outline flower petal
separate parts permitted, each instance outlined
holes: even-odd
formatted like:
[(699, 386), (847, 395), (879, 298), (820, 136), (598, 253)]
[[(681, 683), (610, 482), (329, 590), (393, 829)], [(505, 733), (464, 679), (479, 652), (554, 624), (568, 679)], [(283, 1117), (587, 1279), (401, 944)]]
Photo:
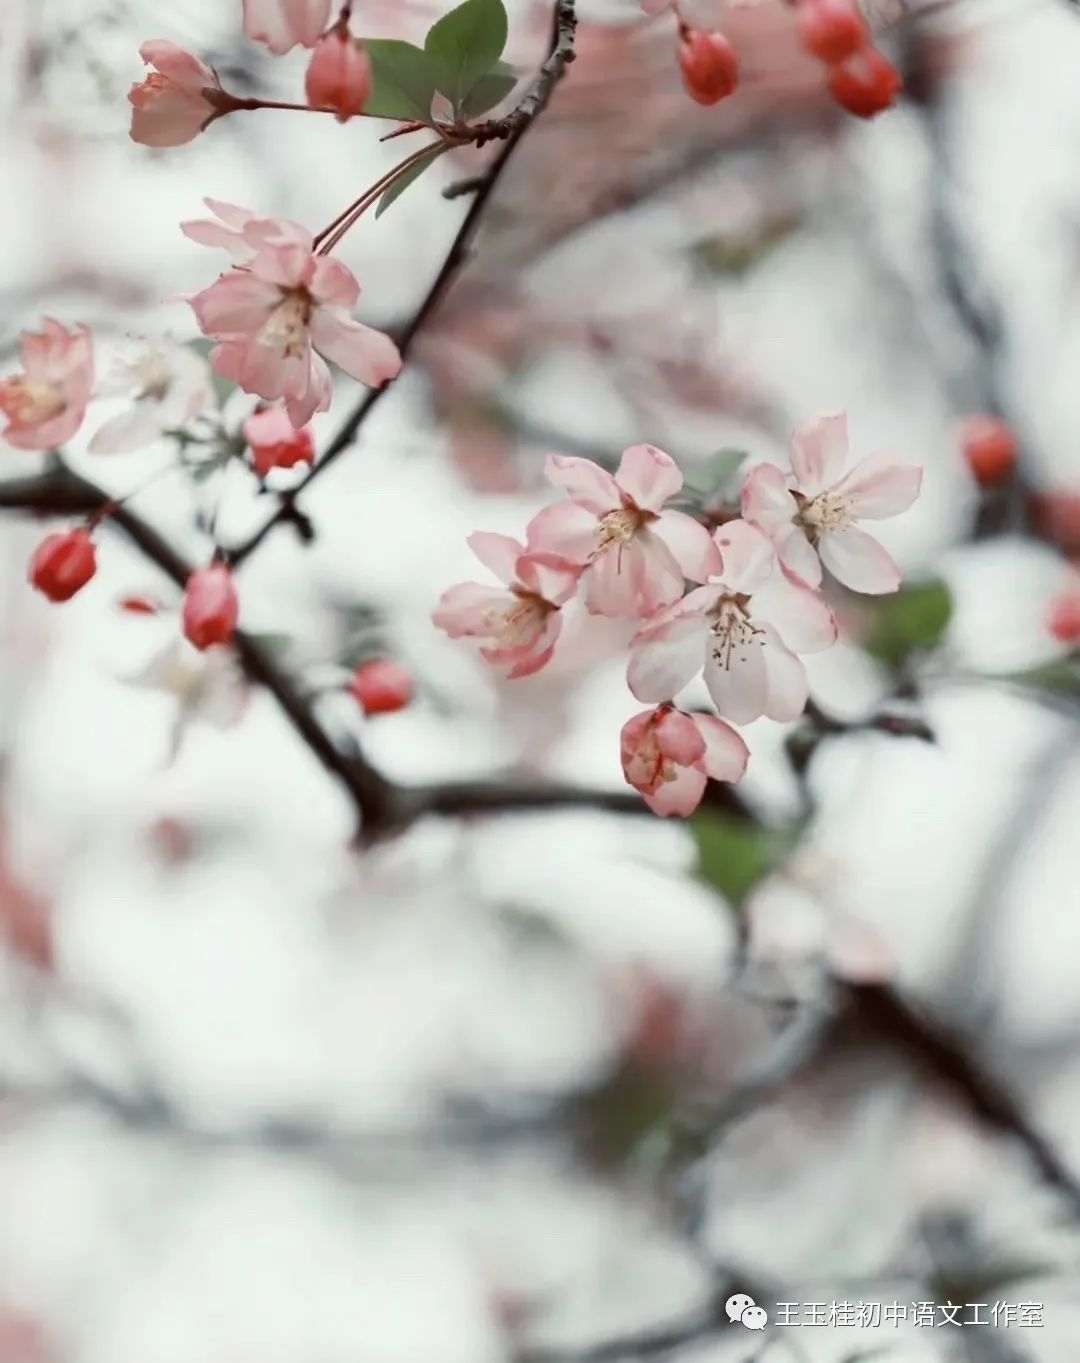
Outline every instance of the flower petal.
[(475, 555), (501, 582), (509, 586), (518, 582), (517, 562), (523, 552), (523, 546), (511, 537), (496, 533), (478, 531), (468, 536), (467, 543)]
[(765, 713), (767, 701), (767, 681), (764, 655), (765, 649), (763, 636), (756, 636), (739, 649), (725, 655), (723, 661), (710, 649), (703, 669), (705, 681), (716, 708), (721, 715), (740, 724), (752, 722)]
[(853, 499), (852, 511), (857, 519), (886, 519), (906, 511), (918, 497), (921, 487), (923, 471), (920, 466), (896, 461), (888, 455), (878, 454), (862, 459), (832, 490), (832, 494)]
[(385, 333), (366, 326), (333, 309), (320, 308), (315, 311), (311, 323), (312, 340), (317, 349), (346, 373), (370, 387), (377, 388), (396, 377), (403, 364), (397, 346)]
[(664, 758), (681, 766), (688, 766), (703, 760), (706, 754), (706, 742), (695, 722), (695, 718), (676, 709), (667, 709), (657, 713), (655, 729), (658, 742)]
[(682, 571), (662, 540), (643, 529), (627, 543), (609, 546), (592, 561), (588, 569), (586, 588), (586, 606), (591, 613), (612, 618), (646, 618), (681, 597), (684, 585)]
[(849, 455), (848, 427), (846, 414), (840, 413), (820, 417), (804, 426), (793, 435), (791, 449), (791, 464), (801, 491), (812, 497), (834, 484), (843, 474)]
[(749, 757), (749, 749), (740, 734), (730, 725), (710, 715), (696, 714), (690, 717), (697, 728), (705, 744), (703, 764), (705, 772), (709, 778), (733, 783), (739, 780), (744, 773)]
[(671, 699), (701, 670), (704, 658), (705, 636), (704, 619), (698, 612), (691, 612), (671, 617), (660, 625), (639, 633), (631, 644), (627, 681), (632, 694), (641, 701), (655, 703)]
[(552, 454), (545, 460), (545, 475), (552, 484), (565, 490), (573, 501), (598, 516), (622, 506), (622, 500), (619, 488), (611, 475), (593, 461), (577, 457)]
[(764, 661), (767, 692), (763, 712), (768, 717), (779, 722), (790, 722), (803, 713), (808, 696), (808, 685), (805, 669), (801, 659), (787, 649), (773, 630), (765, 629), (765, 645), (760, 651)]
[(618, 486), (640, 509), (659, 512), (665, 502), (679, 493), (683, 485), (683, 476), (674, 460), (667, 454), (651, 444), (640, 444), (627, 448), (623, 453), (615, 477)]
[(450, 587), (441, 595), (438, 605), (432, 614), (432, 622), (451, 638), (472, 637), (490, 637), (490, 629), (485, 620), (491, 611), (505, 611), (515, 605), (515, 598), (510, 594), (493, 586), (472, 582), (463, 582)]
[(789, 489), (783, 472), (773, 464), (763, 463), (751, 469), (744, 480), (741, 492), (741, 507), (743, 518), (767, 533), (790, 525), (798, 511), (798, 507)]
[(598, 546), (600, 526), (595, 514), (570, 499), (544, 508), (530, 521), (526, 531), (527, 548), (529, 553), (558, 556), (576, 564), (585, 564)]
[(522, 583), (553, 605), (561, 606), (576, 593), (582, 570), (581, 566), (553, 556), (524, 553), (517, 563), (517, 572)]
[(900, 571), (892, 557), (876, 539), (854, 526), (822, 536), (819, 551), (822, 561), (836, 579), (852, 590), (868, 594), (884, 594), (896, 591), (901, 581)]
[(816, 588), (820, 586), (822, 579), (822, 568), (817, 552), (800, 529), (791, 525), (789, 532), (775, 543), (781, 564), (810, 587)]
[(719, 578), (732, 592), (752, 594), (770, 576), (776, 561), (774, 547), (768, 538), (759, 530), (743, 520), (734, 520), (719, 527), (713, 536), (724, 563)]
[(660, 537), (671, 551), (685, 578), (700, 584), (721, 573), (722, 560), (718, 549), (707, 529), (691, 517), (681, 512), (668, 510), (661, 513), (658, 520), (650, 526), (651, 533)]
[(643, 793), (643, 797), (652, 811), (662, 817), (674, 816), (686, 818), (693, 814), (699, 805), (706, 786), (706, 774), (697, 767), (678, 767), (673, 780), (660, 782), (653, 793)]
[(189, 299), (201, 329), (207, 336), (233, 336), (255, 333), (262, 327), (281, 300), (280, 290), (246, 271), (235, 270), (227, 273), (206, 289)]
[(356, 305), (360, 295), (360, 286), (351, 270), (335, 257), (317, 256), (313, 262), (310, 289), (317, 302), (323, 305), (337, 306), (350, 310)]
[(833, 613), (821, 596), (782, 567), (753, 597), (750, 608), (755, 624), (771, 625), (787, 647), (799, 653), (810, 653), (820, 651), (832, 645), (837, 637), (837, 624)]

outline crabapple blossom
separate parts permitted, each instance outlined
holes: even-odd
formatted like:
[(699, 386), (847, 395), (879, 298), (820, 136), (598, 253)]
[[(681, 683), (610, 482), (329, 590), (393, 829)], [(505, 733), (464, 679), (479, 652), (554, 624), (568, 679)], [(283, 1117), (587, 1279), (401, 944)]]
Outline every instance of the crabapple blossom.
[(900, 74), (884, 55), (868, 44), (845, 61), (830, 68), (827, 84), (831, 96), (842, 108), (858, 117), (869, 119), (892, 106), (903, 84)]
[(54, 603), (65, 602), (75, 595), (94, 575), (96, 570), (96, 551), (88, 529), (79, 529), (71, 531), (51, 533), (43, 540), (31, 558), (28, 571), (28, 579), (32, 586)]
[(142, 44), (138, 52), (143, 61), (154, 68), (153, 72), (131, 88), (128, 98), (132, 106), (131, 138), (142, 145), (161, 148), (178, 146), (191, 141), (213, 120), (229, 110), (232, 100), (222, 89), (216, 72), (194, 55), (167, 40), (151, 40)]
[(181, 429), (216, 403), (208, 364), (202, 357), (188, 347), (160, 342), (146, 347), (134, 359), (120, 364), (98, 389), (98, 396), (131, 395), (135, 400), (130, 408), (105, 422), (90, 442), (90, 450), (97, 453), (124, 453), (139, 449), (160, 438), (167, 431)]
[(314, 440), (309, 427), (294, 428), (284, 407), (279, 404), (260, 408), (245, 420), (242, 427), (243, 434), (252, 452), (252, 462), (256, 474), (264, 480), (272, 468), (291, 468), (301, 463), (312, 464), (314, 457)]
[(200, 651), (210, 647), (229, 643), (234, 635), (238, 619), (239, 607), (238, 597), (230, 569), (222, 563), (215, 563), (206, 568), (197, 570), (190, 575), (186, 585), (182, 611), (183, 634)]
[(334, 110), (338, 121), (343, 122), (362, 112), (373, 88), (373, 72), (371, 62), (363, 46), (350, 35), (347, 26), (338, 24), (321, 38), (315, 47), (305, 76), (305, 88), (308, 104), (315, 108), (329, 108)]
[(978, 484), (983, 487), (995, 486), (1006, 480), (1012, 472), (1018, 456), (1018, 442), (1010, 425), (1000, 417), (988, 413), (971, 415), (960, 425), (959, 438), (962, 453), (970, 471)]
[(712, 716), (685, 714), (669, 705), (663, 705), (635, 716), (623, 726), (620, 739), (622, 767), (627, 782), (641, 793), (651, 809), (659, 815), (690, 816), (700, 803), (708, 778), (735, 783), (742, 777), (749, 755), (745, 742), (731, 726)]
[(396, 712), (406, 707), (411, 701), (415, 692), (415, 685), (411, 672), (401, 664), (391, 659), (373, 659), (360, 664), (355, 670), (348, 684), (349, 692), (368, 716)]
[(298, 429), (331, 404), (332, 383), (323, 354), (360, 382), (376, 388), (398, 375), (402, 361), (395, 343), (386, 334), (357, 322), (349, 315), (361, 291), (349, 268), (336, 259), (313, 253), (308, 244), (288, 238), (271, 238), (260, 245), (246, 268), (232, 269), (190, 300), (202, 331), (217, 343), (209, 358), (215, 371), (247, 391), (271, 400), (284, 398), (290, 422)]
[(701, 671), (719, 714), (737, 723), (748, 723), (764, 715), (784, 722), (800, 715), (807, 700), (807, 679), (799, 654), (820, 651), (834, 643), (838, 629), (831, 611), (817, 593), (779, 563), (768, 537), (745, 521), (735, 520), (715, 531), (715, 540), (724, 562), (721, 573), (645, 623), (632, 640), (627, 679), (631, 692), (641, 701), (654, 703), (671, 699)]
[(312, 236), (304, 226), (289, 219), (260, 217), (251, 210), (223, 201), (207, 197), (203, 201), (215, 217), (211, 218), (182, 221), (180, 227), (185, 236), (200, 245), (227, 250), (236, 264), (245, 264), (251, 261), (264, 243), (282, 239), (296, 241), (309, 250), (312, 245)]
[(325, 30), (330, 16), (331, 0), (243, 0), (244, 32), (249, 39), (265, 44), (274, 55), (286, 54), (295, 46), (314, 47)]
[(44, 450), (58, 447), (75, 434), (82, 422), (94, 385), (94, 365), (89, 329), (80, 325), (69, 330), (53, 319), (46, 319), (40, 332), (24, 332), (20, 339), (21, 373), (0, 382), (0, 410), (9, 422), (2, 434), (8, 443), (18, 448)]
[(869, 27), (854, 0), (796, 0), (795, 27), (802, 46), (812, 55), (829, 64), (841, 63), (858, 52), (869, 43)]
[(550, 454), (544, 467), (549, 480), (567, 491), (569, 500), (541, 510), (527, 526), (528, 553), (552, 555), (580, 565), (587, 571), (585, 604), (590, 613), (618, 618), (644, 617), (679, 598), (687, 578), (700, 583), (719, 570), (719, 557), (706, 529), (684, 513), (662, 509), (682, 489), (683, 477), (672, 457), (651, 445), (641, 444), (625, 449), (614, 477), (590, 459)]
[(735, 48), (721, 32), (686, 28), (681, 32), (677, 55), (679, 65), (687, 92), (697, 103), (708, 106), (716, 103), (733, 93), (737, 86), (739, 65)]
[(792, 440), (792, 477), (788, 479), (777, 466), (765, 462), (750, 470), (743, 484), (741, 502), (743, 517), (764, 532), (774, 543), (782, 563), (812, 587), (821, 584), (823, 562), (837, 580), (855, 591), (878, 595), (896, 590), (900, 583), (900, 570), (879, 542), (856, 525), (860, 519), (885, 520), (908, 509), (920, 493), (922, 469), (879, 454), (864, 458), (851, 467), (846, 416), (839, 414), (820, 418), (797, 431)]
[(507, 668), (510, 679), (537, 673), (550, 659), (562, 627), (561, 606), (574, 595), (581, 568), (556, 556), (529, 552), (510, 536), (476, 531), (467, 541), (475, 554), (503, 585), (498, 587), (472, 582), (458, 583), (444, 592), (432, 617), (433, 623), (451, 638), (471, 637), (483, 640), (481, 655), (491, 664)]

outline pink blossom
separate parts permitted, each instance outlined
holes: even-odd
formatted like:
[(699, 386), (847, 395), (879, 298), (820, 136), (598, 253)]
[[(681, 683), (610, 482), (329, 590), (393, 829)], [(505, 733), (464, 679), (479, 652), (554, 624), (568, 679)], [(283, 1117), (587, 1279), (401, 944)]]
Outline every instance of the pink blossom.
[(237, 264), (248, 264), (265, 243), (283, 239), (297, 242), (310, 251), (313, 244), (312, 234), (300, 224), (288, 219), (260, 217), (251, 210), (223, 201), (207, 197), (203, 201), (215, 217), (211, 219), (188, 220), (180, 223), (181, 231), (191, 240), (203, 246), (225, 249)]
[(673, 459), (653, 445), (641, 444), (625, 450), (614, 478), (590, 459), (549, 455), (545, 470), (550, 481), (566, 490), (570, 500), (543, 509), (530, 523), (527, 533), (528, 552), (554, 555), (587, 567), (586, 605), (590, 613), (618, 618), (647, 616), (681, 597), (686, 577), (700, 583), (719, 570), (719, 557), (706, 529), (686, 514), (661, 508), (682, 489), (683, 477)]
[(351, 37), (346, 26), (338, 25), (320, 39), (313, 52), (305, 78), (305, 88), (308, 104), (314, 108), (333, 109), (341, 123), (361, 113), (372, 91), (373, 73), (371, 62), (363, 46)]
[(216, 117), (227, 111), (230, 97), (225, 96), (216, 73), (196, 56), (166, 40), (152, 40), (142, 44), (138, 52), (145, 63), (156, 69), (142, 81), (132, 86), (128, 96), (133, 109), (130, 135), (134, 141), (152, 147), (174, 147), (191, 141)]
[(467, 541), (479, 560), (505, 585), (496, 587), (474, 582), (459, 583), (444, 592), (431, 620), (452, 638), (471, 637), (485, 640), (480, 653), (491, 664), (508, 667), (509, 678), (525, 677), (541, 669), (550, 659), (562, 627), (561, 606), (574, 595), (581, 568), (558, 558), (528, 553), (520, 543), (505, 535), (476, 531)]
[(732, 521), (716, 531), (715, 540), (723, 559), (723, 571), (642, 626), (632, 642), (627, 684), (635, 696), (646, 703), (670, 700), (704, 667), (705, 682), (720, 714), (738, 723), (748, 723), (763, 715), (785, 722), (800, 715), (807, 700), (807, 679), (799, 654), (824, 650), (836, 640), (836, 621), (823, 599), (777, 560), (771, 542), (758, 530), (744, 521)]
[(886, 455), (871, 455), (847, 470), (850, 460), (846, 416), (839, 414), (820, 418), (796, 432), (792, 442), (792, 475), (789, 479), (773, 464), (761, 464), (749, 471), (742, 490), (742, 515), (771, 538), (783, 563), (812, 587), (821, 584), (823, 562), (836, 579), (853, 590), (875, 595), (895, 591), (900, 583), (900, 571), (881, 543), (855, 525), (859, 519), (886, 519), (906, 511), (918, 496), (923, 472), (919, 466), (899, 462)]
[(331, 0), (243, 0), (244, 33), (254, 41), (263, 42), (274, 55), (282, 55), (297, 45), (313, 48), (327, 27), (331, 8)]
[(650, 808), (659, 815), (690, 816), (700, 803), (708, 779), (736, 782), (742, 777), (749, 755), (745, 742), (731, 726), (711, 716), (684, 714), (667, 704), (632, 717), (621, 731), (621, 760), (626, 781), (642, 794)]
[(81, 426), (94, 384), (94, 370), (90, 330), (81, 325), (69, 330), (54, 320), (46, 319), (41, 333), (22, 333), (20, 348), (23, 372), (0, 382), (0, 410), (9, 421), (3, 436), (13, 446), (24, 449), (53, 449), (67, 441)]
[(209, 358), (215, 371), (246, 390), (270, 400), (284, 399), (291, 424), (298, 429), (330, 405), (332, 384), (323, 355), (359, 381), (376, 388), (396, 376), (402, 364), (397, 347), (386, 334), (355, 321), (350, 314), (361, 292), (354, 276), (339, 260), (313, 253), (303, 242), (277, 237), (261, 244), (246, 267), (233, 269), (190, 300), (203, 332), (218, 343)]

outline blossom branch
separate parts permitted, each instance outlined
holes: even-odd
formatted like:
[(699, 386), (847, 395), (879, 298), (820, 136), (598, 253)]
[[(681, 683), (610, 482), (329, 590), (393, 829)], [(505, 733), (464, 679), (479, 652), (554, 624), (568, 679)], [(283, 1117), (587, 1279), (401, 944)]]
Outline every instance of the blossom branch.
[[(452, 817), (587, 807), (651, 817), (647, 806), (636, 794), (539, 781), (501, 780), (435, 783), (421, 786), (401, 786), (383, 776), (366, 760), (356, 743), (344, 752), (319, 723), (308, 697), (256, 639), (238, 630), (233, 639), (239, 661), (248, 677), (271, 694), (297, 734), (330, 773), (343, 784), (360, 816), (362, 837), (366, 843), (402, 831), (426, 815)], [(183, 590), (193, 568), (146, 520), (56, 458), (40, 475), (0, 482), (0, 510), (19, 511), (40, 516), (106, 516), (146, 557)], [(728, 786), (713, 785), (708, 798), (739, 817), (751, 818), (745, 802)]]
[[(519, 141), (550, 100), (552, 92), (574, 58), (574, 43), (577, 21), (574, 0), (557, 0), (549, 55), (521, 104), (507, 119), (495, 122), (506, 131), (493, 131), (491, 124), (477, 126), (489, 128), (485, 140), (501, 139), (504, 144), (480, 184), (439, 271), (409, 324), (395, 339), (403, 362), (408, 359), (415, 341), (443, 299), (466, 260), (476, 232), (493, 193)], [(250, 538), (227, 555), (234, 568), (240, 565), (255, 551), (278, 524), (290, 517), (295, 500), (353, 445), (360, 428), (390, 388), (391, 384), (365, 392), (315, 465), (295, 487), (281, 494), (279, 507)]]

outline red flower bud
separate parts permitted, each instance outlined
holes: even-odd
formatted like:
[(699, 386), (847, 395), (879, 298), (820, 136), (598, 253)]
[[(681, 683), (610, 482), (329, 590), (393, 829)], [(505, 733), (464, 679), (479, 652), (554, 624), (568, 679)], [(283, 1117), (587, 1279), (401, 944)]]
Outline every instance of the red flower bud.
[(980, 486), (987, 487), (999, 484), (1009, 477), (1015, 465), (1018, 452), (1018, 443), (1010, 425), (1000, 418), (989, 414), (976, 414), (966, 419), (960, 428), (959, 437), (963, 456), (971, 472)]
[(51, 601), (57, 603), (69, 600), (94, 576), (96, 569), (96, 551), (88, 530), (81, 529), (67, 532), (58, 532), (48, 535), (37, 548), (29, 564), (28, 581)]
[(238, 621), (239, 603), (231, 571), (224, 564), (215, 564), (193, 572), (187, 581), (182, 613), (184, 635), (197, 649), (204, 650), (213, 645), (227, 644), (232, 638)]
[(353, 39), (345, 26), (338, 24), (323, 36), (315, 46), (306, 75), (305, 85), (308, 104), (312, 107), (333, 109), (339, 121), (343, 122), (362, 112), (372, 90), (373, 74), (370, 60), (363, 46)]
[(858, 117), (869, 119), (891, 106), (902, 87), (902, 80), (896, 68), (875, 48), (866, 46), (845, 62), (830, 69), (827, 83), (830, 94), (841, 107)]
[(312, 463), (314, 458), (314, 443), (310, 428), (304, 427), (298, 430), (294, 428), (283, 405), (275, 405), (256, 411), (243, 422), (243, 434), (251, 449), (254, 470), (260, 478), (265, 478), (272, 468), (290, 468), (300, 463)]
[(399, 663), (384, 658), (364, 663), (357, 667), (348, 685), (348, 689), (368, 716), (398, 711), (409, 704), (415, 694), (415, 684), (409, 671)]
[(677, 55), (685, 87), (695, 101), (703, 105), (715, 104), (733, 92), (737, 86), (738, 74), (738, 58), (734, 47), (721, 32), (687, 29), (682, 30)]
[(1080, 644), (1080, 593), (1075, 591), (1058, 597), (1051, 603), (1047, 616), (1047, 628), (1056, 639), (1067, 644)]
[(858, 52), (869, 43), (869, 27), (853, 0), (797, 0), (796, 17), (796, 31), (801, 44), (810, 54), (829, 64), (841, 63)]

